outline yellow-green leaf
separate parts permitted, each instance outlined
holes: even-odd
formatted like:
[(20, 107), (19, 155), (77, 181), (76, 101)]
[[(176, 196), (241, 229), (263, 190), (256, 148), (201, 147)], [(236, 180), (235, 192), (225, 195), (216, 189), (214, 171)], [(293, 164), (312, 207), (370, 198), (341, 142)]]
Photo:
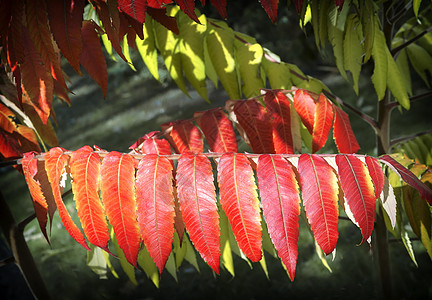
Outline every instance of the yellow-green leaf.
[(203, 38), (207, 28), (207, 21), (205, 15), (198, 16), (201, 24), (196, 23), (185, 14), (180, 11), (177, 15), (178, 24), (181, 38), (180, 47), (180, 54), (182, 66), (185, 76), (201, 97), (203, 97), (208, 103), (209, 101), (207, 94), (204, 52)]
[(127, 35), (125, 35), (122, 42), (121, 46), (122, 46), (123, 53), (126, 59), (127, 63), (132, 70), (135, 71), (136, 71), (136, 69), (133, 64), (132, 60), (130, 56), (129, 46), (127, 38)]
[(139, 266), (143, 269), (147, 276), (154, 284), (158, 289), (159, 287), (159, 283), (160, 275), (157, 267), (146, 248), (144, 246), (143, 249), (139, 252), (137, 261)]
[(138, 283), (135, 276), (135, 269), (127, 260), (123, 251), (118, 244), (113, 230), (111, 230), (111, 239), (115, 247), (117, 256), (120, 262), (120, 264), (123, 270), (126, 274), (131, 282), (135, 285), (138, 285)]
[(240, 99), (240, 92), (238, 82), (236, 67), (236, 62), (234, 56), (234, 34), (231, 28), (228, 27), (224, 22), (212, 20), (215, 25), (209, 23), (206, 39), (208, 53), (219, 79), (227, 93), (231, 99)]
[(348, 18), (346, 22), (343, 48), (344, 46), (344, 68), (351, 73), (353, 81), (353, 86), (354, 90), (358, 95), (358, 84), (362, 63), (364, 52), (362, 40), (363, 40), (362, 27), (356, 15), (352, 14)]
[(155, 45), (155, 39), (153, 29), (153, 21), (150, 15), (146, 15), (146, 21), (143, 26), (144, 40), (141, 40), (137, 35), (136, 42), (137, 48), (141, 56), (149, 71), (155, 79), (159, 81), (159, 77), (157, 57), (157, 51)]
[(398, 67), (403, 77), (406, 84), (406, 88), (409, 95), (412, 95), (412, 90), (411, 77), (410, 70), (407, 53), (406, 54), (406, 49), (402, 49), (399, 53), (396, 60), (397, 67)]
[(90, 245), (90, 249), (92, 250), (87, 252), (87, 266), (89, 266), (92, 271), (99, 276), (99, 279), (107, 279), (107, 264), (103, 254), (103, 250), (102, 249), (91, 244)]
[(371, 79), (379, 99), (380, 101), (384, 98), (387, 85), (387, 70), (388, 72), (387, 63), (387, 56), (386, 52), (387, 46), (385, 38), (383, 32), (379, 28), (379, 19), (375, 18), (376, 25), (375, 26), (374, 43), (373, 41), (372, 55), (374, 62), (374, 71)]
[(234, 277), (235, 275), (233, 259), (229, 236), (229, 222), (223, 210), (219, 207), (218, 211), (220, 216), (220, 229), (221, 237), (220, 235), (221, 245), (221, 263), (224, 268)]
[(348, 78), (345, 70), (344, 63), (343, 41), (343, 31), (340, 30), (330, 22), (328, 24), (328, 38), (333, 48), (333, 52), (336, 65), (340, 73), (344, 79), (348, 81)]
[(408, 95), (405, 81), (389, 50), (386, 47), (387, 59), (388, 72), (387, 81), (387, 86), (390, 90), (393, 95), (400, 104), (406, 109), (410, 109), (410, 103)]
[(430, 54), (426, 50), (420, 46), (414, 43), (412, 43), (406, 48), (409, 59), (414, 69), (420, 77), (421, 77), (428, 87), (430, 87), (430, 77), (432, 73), (432, 58)]
[(259, 95), (261, 88), (265, 88), (265, 85), (260, 74), (260, 67), (263, 56), (263, 49), (254, 39), (247, 41), (247, 36), (243, 34), (237, 33), (237, 34), (243, 41), (236, 39), (234, 43), (235, 49), (235, 56), (239, 71), (242, 83), (242, 91), (244, 95), (248, 98)]
[(263, 59), (262, 64), (264, 71), (268, 78), (270, 85), (271, 89), (290, 89), (293, 85), (291, 80), (290, 69), (288, 65), (284, 63), (272, 62), (266, 59)]

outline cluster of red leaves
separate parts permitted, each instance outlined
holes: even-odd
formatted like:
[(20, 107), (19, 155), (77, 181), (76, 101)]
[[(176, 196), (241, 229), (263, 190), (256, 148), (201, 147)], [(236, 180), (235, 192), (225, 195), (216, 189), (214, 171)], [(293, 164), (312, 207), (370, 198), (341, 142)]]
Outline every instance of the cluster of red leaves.
[[(334, 250), (338, 239), (338, 203), (350, 211), (363, 236), (362, 243), (372, 235), (375, 212), (375, 201), (380, 197), (384, 184), (384, 175), (379, 161), (392, 167), (408, 183), (414, 186), (428, 202), (432, 202), (432, 192), (412, 174), (388, 156), (378, 159), (350, 154), (327, 156), (308, 154), (296, 155), (270, 148), (264, 144), (275, 145), (275, 140), (286, 146), (277, 149), (292, 149), (292, 137), (289, 133), (290, 123), (285, 120), (290, 114), (291, 102), (281, 90), (267, 90), (264, 94), (266, 109), (254, 99), (227, 103), (238, 120), (237, 128), (242, 128), (252, 149), (267, 151), (262, 154), (249, 155), (238, 153), (233, 124), (221, 108), (196, 113), (194, 120), (182, 120), (163, 125), (166, 139), (158, 132), (149, 133), (132, 145), (133, 152), (129, 154), (93, 150), (88, 145), (72, 153), (60, 148), (53, 148), (40, 160), (33, 154), (27, 154), (21, 161), (42, 230), (46, 237), (47, 214), (51, 218), (56, 205), (63, 223), (72, 237), (87, 249), (86, 236), (89, 242), (107, 251), (109, 238), (107, 220), (112, 226), (119, 245), (129, 262), (135, 266), (142, 241), (161, 273), (172, 249), (174, 229), (182, 239), (185, 227), (196, 249), (217, 274), (220, 270), (220, 241), (219, 218), (213, 171), (209, 157), (215, 157), (220, 203), (228, 219), (239, 247), (250, 260), (256, 262), (262, 258), (262, 237), (261, 212), (254, 175), (256, 171), (263, 215), (271, 238), (279, 256), (287, 268), (290, 278), (294, 280), (298, 249), (298, 216), (300, 212), (300, 190), (306, 214), (317, 242), (327, 255)], [(69, 172), (79, 218), (83, 227), (84, 235), (72, 220), (61, 199), (60, 179), (65, 172)], [(323, 96), (313, 98), (307, 91), (296, 91), (293, 102), (307, 100), (309, 111), (316, 105), (315, 111), (322, 111), (320, 101), (329, 101)], [(310, 117), (301, 120), (309, 122), (313, 135), (322, 122)], [(177, 169), (169, 159), (172, 152), (179, 153)], [(219, 153), (204, 154), (203, 132), (211, 151)]]

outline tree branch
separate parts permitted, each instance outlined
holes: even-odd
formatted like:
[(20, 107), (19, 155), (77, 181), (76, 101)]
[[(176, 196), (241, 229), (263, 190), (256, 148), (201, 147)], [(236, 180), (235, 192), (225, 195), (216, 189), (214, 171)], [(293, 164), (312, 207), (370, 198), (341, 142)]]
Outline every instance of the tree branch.
[[(427, 92), (426, 92), (422, 94), (416, 95), (413, 96), (409, 98), (410, 102), (413, 103), (418, 101), (428, 96), (432, 96), (432, 90)], [(395, 101), (396, 102), (391, 102), (387, 104), (388, 109), (391, 110), (392, 110), (400, 105), (399, 102)]]
[(411, 135), (391, 140), (390, 144), (390, 148), (391, 147), (399, 143), (410, 140), (423, 135), (432, 133), (432, 129), (425, 131)]
[(399, 51), (405, 48), (419, 39), (429, 32), (432, 31), (432, 26), (430, 27), (416, 36), (409, 40), (397, 47), (391, 50), (391, 52), (392, 56), (396, 55)]
[(373, 127), (374, 131), (375, 130), (379, 127), (375, 119), (364, 113), (348, 103), (344, 101), (338, 97), (327, 91), (323, 90), (323, 92), (327, 97), (331, 98), (339, 104), (349, 109), (363, 120)]

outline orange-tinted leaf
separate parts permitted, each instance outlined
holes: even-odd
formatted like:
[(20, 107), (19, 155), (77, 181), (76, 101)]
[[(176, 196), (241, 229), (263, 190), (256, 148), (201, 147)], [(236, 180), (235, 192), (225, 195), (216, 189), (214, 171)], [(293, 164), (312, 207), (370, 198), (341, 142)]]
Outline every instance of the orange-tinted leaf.
[(113, 151), (103, 158), (101, 169), (101, 182), (100, 186), (102, 199), (107, 217), (113, 228), (119, 245), (123, 251), (128, 262), (136, 267), (137, 256), (140, 244), (140, 236), (137, 221), (137, 216), (135, 196), (135, 187), (134, 183), (135, 179), (135, 164), (134, 160), (131, 156)]
[(189, 120), (178, 120), (180, 121), (171, 122), (160, 125), (164, 129), (173, 126), (168, 136), (172, 143), (177, 153), (182, 153), (186, 151), (190, 151), (194, 153), (203, 153), (203, 142), (202, 135), (199, 129)]
[(315, 117), (315, 102), (311, 95), (306, 90), (298, 89), (295, 93), (293, 99), (295, 109), (299, 115), (303, 123), (311, 135), (313, 132), (314, 123)]
[(79, 243), (88, 250), (90, 250), (87, 244), (81, 231), (73, 221), (66, 207), (63, 202), (61, 194), (60, 185), (60, 180), (64, 172), (69, 160), (69, 156), (63, 153), (64, 149), (57, 147), (51, 149), (45, 156), (45, 167), (58, 209), (60, 218), (69, 234)]
[(84, 232), (90, 243), (103, 249), (109, 251), (107, 246), (109, 239), (109, 233), (106, 218), (99, 195), (99, 183), (101, 163), (99, 155), (94, 152), (92, 148), (87, 145), (71, 153), (70, 166), (70, 171), (73, 179), (72, 184), (72, 188), (76, 204), (77, 211), (83, 227)]
[(333, 121), (333, 109), (331, 104), (324, 95), (325, 94), (320, 94), (319, 98), (318, 98), (316, 103), (315, 112), (314, 125), (312, 135), (312, 151), (315, 152), (322, 148), (325, 144), (327, 140)]
[(227, 216), (238, 244), (240, 248), (249, 259), (254, 262), (258, 262), (262, 257), (262, 230), (260, 222), (260, 212), (253, 172), (248, 159), (245, 154), (237, 153), (224, 153), (220, 159), (218, 166), (218, 179), (221, 205)]
[(360, 147), (356, 139), (350, 124), (348, 115), (342, 110), (335, 105), (333, 105), (335, 112), (334, 111), (335, 116), (334, 127), (333, 133), (334, 139), (340, 153), (348, 153), (346, 154), (356, 153), (360, 148)]
[(285, 95), (279, 90), (266, 90), (265, 99), (265, 105), (271, 116), (273, 127), (273, 140), (276, 153), (281, 154), (294, 154), (293, 145), (293, 140), (291, 130), (291, 123), (290, 108), (291, 104)]
[(26, 7), (27, 27), (32, 41), (36, 49), (39, 53), (46, 68), (63, 88), (67, 88), (66, 84), (64, 80), (59, 58), (54, 48), (49, 25), (45, 0), (26, 0)]
[(260, 2), (263, 7), (273, 23), (276, 23), (277, 19), (278, 0), (260, 0)]
[(177, 187), (180, 207), (182, 214), (190, 238), (198, 252), (214, 271), (219, 275), (220, 255), (220, 243), (219, 216), (217, 210), (216, 199), (212, 168), (210, 161), (203, 155), (186, 152), (179, 159), (177, 170)]
[(57, 44), (65, 58), (69, 61), (70, 65), (74, 68), (77, 73), (81, 74), (80, 69), (80, 59), (82, 46), (81, 33), (85, 1), (83, 0), (47, 0), (48, 14), (51, 31)]
[(302, 154), (299, 159), (298, 166), (298, 171), (300, 176), (303, 204), (305, 208), (306, 214), (317, 242), (326, 255), (330, 254), (335, 249), (338, 238), (338, 182), (333, 170), (323, 158), (316, 155)]
[(45, 68), (41, 67), (43, 63), (31, 40), (27, 30), (23, 27), (22, 34), (23, 32), (23, 44), (26, 50), (23, 64), (21, 66), (21, 73), (23, 86), (29, 96), (32, 103), (44, 124), (46, 124), (51, 111), (51, 106), (53, 94), (53, 79), (49, 72)]
[(101, 88), (105, 97), (106, 96), (107, 88), (108, 77), (106, 61), (102, 51), (99, 37), (96, 31), (98, 27), (94, 22), (88, 21), (84, 21), (82, 28), (82, 36), (83, 46), (80, 59), (81, 64)]
[(137, 174), (136, 185), (138, 212), (138, 221), (141, 235), (147, 249), (158, 268), (161, 274), (171, 251), (174, 231), (174, 210), (172, 166), (171, 162), (166, 158), (153, 154), (149, 154), (139, 161)]
[(138, 152), (146, 154), (150, 154), (167, 155), (171, 154), (171, 149), (169, 144), (167, 140), (159, 138), (161, 132), (157, 131), (153, 131), (149, 133), (138, 139), (138, 141), (128, 148), (133, 149)]
[(379, 198), (384, 187), (385, 181), (385, 177), (381, 166), (378, 161), (374, 158), (369, 156), (366, 156), (365, 160), (367, 165), (368, 170), (375, 188), (375, 198)]
[[(226, 5), (227, 6), (226, 0), (210, 0), (211, 4), (217, 9), (220, 15), (223, 19), (226, 19), (227, 17)], [(203, 6), (205, 5), (203, 2)]]
[(176, 34), (179, 34), (179, 30), (177, 24), (176, 18), (175, 17), (167, 16), (166, 14), (166, 10), (165, 8), (161, 9), (155, 9), (151, 7), (147, 7), (147, 12), (152, 18), (165, 27), (169, 30)]
[(200, 24), (200, 22), (196, 15), (194, 10), (195, 8), (195, 4), (194, 0), (176, 0), (176, 2), (180, 7), (181, 10), (191, 18), (191, 19)]
[(120, 9), (128, 15), (141, 23), (144, 23), (145, 19), (146, 8), (146, 4), (147, 0), (118, 0), (118, 4)]
[(240, 126), (245, 133), (247, 137), (246, 141), (249, 145), (254, 153), (275, 153), (273, 139), (272, 127), (270, 118), (265, 108), (255, 100), (245, 100), (243, 101), (235, 101), (233, 110)]
[(34, 153), (26, 153), (21, 160), (23, 171), (24, 176), (32, 198), (35, 211), (38, 222), (41, 230), (47, 241), (49, 242), (48, 236), (46, 231), (46, 227), (48, 218), (47, 215), (48, 209), (48, 205), (44, 195), (42, 191), (40, 182), (35, 179), (35, 177), (38, 171), (38, 163), (35, 157)]
[(212, 152), (218, 153), (233, 152), (238, 152), (237, 144), (236, 140), (236, 136), (231, 122), (223, 111), (219, 109), (212, 109), (204, 112), (200, 112), (193, 114), (197, 119), (198, 124), (204, 134)]
[(426, 200), (432, 206), (432, 190), (422, 182), (411, 172), (389, 155), (384, 155), (379, 158), (380, 161), (384, 163), (388, 166), (396, 173), (408, 184), (417, 190), (420, 194), (422, 199)]
[(371, 236), (374, 226), (375, 208), (375, 196), (373, 184), (367, 168), (359, 159), (351, 155), (336, 155), (336, 162), (338, 169), (339, 179), (346, 199), (346, 203), (352, 213), (354, 218), (361, 230), (363, 237), (361, 244)]
[(291, 280), (294, 280), (298, 251), (297, 247), (299, 230), (298, 218), (300, 211), (300, 205), (299, 188), (297, 183), (295, 174), (290, 165), (286, 160), (279, 156), (260, 155), (258, 162), (257, 174), (263, 212), (270, 236), (279, 256), (286, 267)]

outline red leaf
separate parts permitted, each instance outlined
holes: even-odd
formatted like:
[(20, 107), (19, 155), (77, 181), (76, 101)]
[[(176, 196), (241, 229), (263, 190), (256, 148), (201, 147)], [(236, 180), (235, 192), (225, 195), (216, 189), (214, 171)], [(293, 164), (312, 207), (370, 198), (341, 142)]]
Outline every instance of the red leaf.
[(166, 14), (166, 10), (165, 8), (161, 9), (156, 9), (149, 7), (147, 7), (147, 12), (152, 18), (165, 27), (169, 30), (178, 35), (179, 34), (179, 30), (177, 24), (176, 18), (175, 17), (167, 16)]
[(105, 97), (106, 97), (108, 77), (107, 67), (104, 55), (103, 54), (99, 37), (96, 31), (97, 28), (100, 28), (94, 22), (90, 21), (84, 21), (82, 28), (82, 36), (83, 46), (80, 59), (81, 64), (101, 88)]
[(38, 171), (38, 164), (36, 159), (34, 153), (26, 153), (21, 160), (24, 176), (32, 198), (35, 211), (38, 222), (41, 230), (49, 244), (49, 240), (47, 235), (46, 228), (48, 218), (47, 215), (48, 209), (48, 205), (44, 196), (42, 192), (40, 183), (35, 178)]
[(270, 236), (281, 260), (287, 268), (290, 279), (294, 281), (298, 251), (297, 247), (299, 230), (298, 218), (300, 211), (300, 207), (299, 188), (297, 183), (295, 174), (290, 165), (285, 159), (278, 155), (273, 156), (269, 155), (260, 155), (258, 162), (257, 174), (263, 212), (268, 228)]
[(360, 228), (363, 236), (362, 243), (368, 239), (371, 235), (374, 227), (375, 207), (375, 197), (373, 184), (367, 168), (359, 159), (354, 156), (348, 155), (336, 155), (336, 162), (338, 169), (339, 178), (348, 206)]
[(118, 4), (120, 9), (128, 15), (141, 23), (144, 23), (145, 19), (146, 8), (147, 0), (118, 0)]
[(316, 152), (324, 146), (327, 140), (329, 132), (332, 126), (333, 120), (333, 109), (331, 104), (324, 95), (325, 94), (321, 94), (317, 100), (315, 110), (315, 114), (313, 131), (312, 136), (312, 152)]
[(117, 241), (120, 247), (123, 251), (128, 262), (136, 267), (137, 257), (140, 245), (140, 235), (137, 220), (137, 215), (134, 189), (135, 173), (135, 161), (130, 155), (118, 153), (114, 151), (107, 154), (103, 160), (101, 168), (101, 182), (100, 186), (102, 199), (107, 217), (113, 228), (116, 235)]
[(326, 255), (330, 254), (335, 249), (338, 238), (338, 182), (334, 171), (322, 157), (316, 155), (303, 154), (299, 157), (298, 168), (302, 192), (302, 197), (307, 217), (317, 242)]
[(73, 221), (66, 207), (63, 202), (60, 189), (60, 180), (65, 170), (66, 165), (68, 164), (69, 156), (63, 153), (64, 149), (57, 147), (51, 149), (45, 156), (45, 168), (47, 172), (48, 177), (54, 196), (55, 201), (58, 209), (60, 218), (69, 234), (79, 243), (88, 250), (90, 250), (85, 240), (83, 235), (80, 230), (77, 226)]
[(117, 8), (117, 2), (114, 0), (108, 0), (107, 3), (102, 1), (92, 2), (101, 21), (108, 38), (111, 43), (113, 48), (124, 61), (127, 61), (124, 55), (120, 44), (119, 31), (120, 25), (119, 12)]
[(203, 142), (202, 135), (198, 128), (189, 120), (178, 120), (178, 121), (166, 123), (161, 125), (164, 130), (172, 126), (169, 136), (177, 153), (182, 153), (186, 151), (190, 151), (194, 153), (203, 153)]
[(195, 7), (195, 3), (194, 0), (176, 0), (176, 2), (180, 7), (181, 10), (191, 18), (191, 19), (200, 24), (200, 22), (194, 11)]
[(46, 3), (44, 0), (33, 0), (31, 1), (26, 1), (26, 8), (27, 26), (31, 39), (43, 62), (48, 72), (51, 72), (52, 76), (56, 79), (61, 86), (68, 89), (64, 80), (59, 58), (54, 48), (47, 16)]
[(65, 58), (69, 61), (70, 65), (74, 68), (77, 73), (81, 74), (80, 69), (80, 59), (82, 46), (81, 31), (85, 2), (84, 0), (47, 0), (48, 14), (51, 31), (57, 44)]
[(43, 123), (46, 124), (50, 114), (53, 94), (53, 79), (46, 69), (42, 67), (43, 63), (31, 40), (27, 31), (23, 26), (23, 44), (26, 50), (23, 64), (21, 66), (21, 73), (23, 86)]
[(218, 166), (218, 179), (221, 205), (227, 216), (235, 237), (240, 248), (251, 261), (258, 262), (262, 257), (262, 230), (260, 222), (260, 214), (259, 203), (256, 191), (256, 186), (254, 180), (254, 175), (248, 159), (245, 154), (237, 153), (224, 153), (220, 159)]
[[(226, 0), (210, 0), (211, 4), (216, 8), (223, 19), (226, 19), (227, 17), (226, 5), (227, 6)], [(205, 1), (202, 1), (203, 6), (205, 5)]]
[(196, 249), (215, 272), (219, 275), (220, 253), (220, 243), (219, 216), (217, 210), (216, 199), (212, 168), (210, 161), (203, 155), (187, 152), (182, 154), (179, 160), (177, 170), (177, 186), (180, 208), (190, 238)]
[(156, 8), (162, 8), (164, 4), (169, 4), (173, 2), (172, 0), (147, 0), (147, 4), (149, 7)]
[(234, 101), (234, 112), (240, 126), (247, 136), (246, 141), (249, 145), (254, 153), (275, 153), (273, 142), (272, 127), (270, 118), (263, 106), (254, 100), (246, 100), (242, 101)]
[(314, 123), (315, 117), (315, 111), (316, 107), (315, 102), (311, 95), (306, 90), (298, 89), (295, 93), (293, 99), (295, 109), (299, 115), (303, 123), (311, 135), (313, 132)]
[[(7, 59), (10, 66), (13, 72), (14, 72), (18, 65), (22, 63), (24, 55), (24, 51), (25, 47), (22, 43), (22, 32), (24, 17), (24, 0), (18, 0), (16, 1), (12, 1), (11, 10), (11, 17), (8, 26), (6, 41), (6, 47)], [(14, 77), (17, 78), (17, 76)]]
[(388, 166), (396, 173), (408, 184), (417, 190), (420, 194), (422, 199), (426, 200), (432, 206), (432, 190), (426, 185), (422, 182), (410, 171), (402, 165), (395, 160), (395, 159), (388, 155), (384, 155), (379, 158), (380, 161), (384, 163)]
[(336, 6), (338, 6), (338, 9), (341, 10), (344, 4), (344, 0), (334, 0)]
[(236, 140), (236, 136), (231, 122), (223, 111), (219, 109), (214, 109), (201, 112), (194, 113), (194, 117), (197, 118), (197, 124), (201, 129), (204, 134), (212, 152), (218, 153), (233, 152), (238, 152), (237, 144)]
[(70, 172), (73, 179), (72, 184), (72, 188), (76, 204), (77, 211), (83, 227), (84, 232), (90, 243), (103, 249), (109, 252), (107, 246), (109, 239), (109, 233), (106, 218), (99, 195), (99, 183), (101, 163), (99, 155), (94, 152), (92, 148), (88, 146), (84, 146), (71, 154), (70, 165)]
[(265, 101), (266, 107), (270, 114), (272, 119), (273, 136), (273, 140), (275, 148), (276, 153), (281, 154), (294, 154), (293, 145), (293, 141), (291, 131), (290, 103), (286, 96), (279, 90), (266, 90)]
[(267, 13), (273, 23), (276, 23), (277, 19), (278, 0), (260, 0), (260, 2), (263, 7)]
[(358, 143), (356, 139), (350, 124), (348, 115), (342, 110), (335, 105), (333, 105), (335, 112), (335, 117), (333, 134), (335, 142), (337, 146), (340, 153), (348, 153), (346, 154), (356, 153), (360, 148)]
[(375, 198), (379, 198), (383, 189), (385, 182), (385, 177), (381, 166), (378, 161), (374, 158), (369, 156), (366, 156), (365, 160), (373, 183), (375, 188)]
[(305, 1), (302, 0), (294, 0), (294, 3), (298, 14), (300, 14), (302, 10), (303, 6), (303, 2)]
[(172, 178), (172, 163), (167, 159), (154, 154), (147, 154), (139, 163), (138, 167), (136, 184), (137, 192), (138, 220), (140, 231), (146, 247), (158, 268), (161, 274), (171, 251), (174, 231), (174, 206)]

